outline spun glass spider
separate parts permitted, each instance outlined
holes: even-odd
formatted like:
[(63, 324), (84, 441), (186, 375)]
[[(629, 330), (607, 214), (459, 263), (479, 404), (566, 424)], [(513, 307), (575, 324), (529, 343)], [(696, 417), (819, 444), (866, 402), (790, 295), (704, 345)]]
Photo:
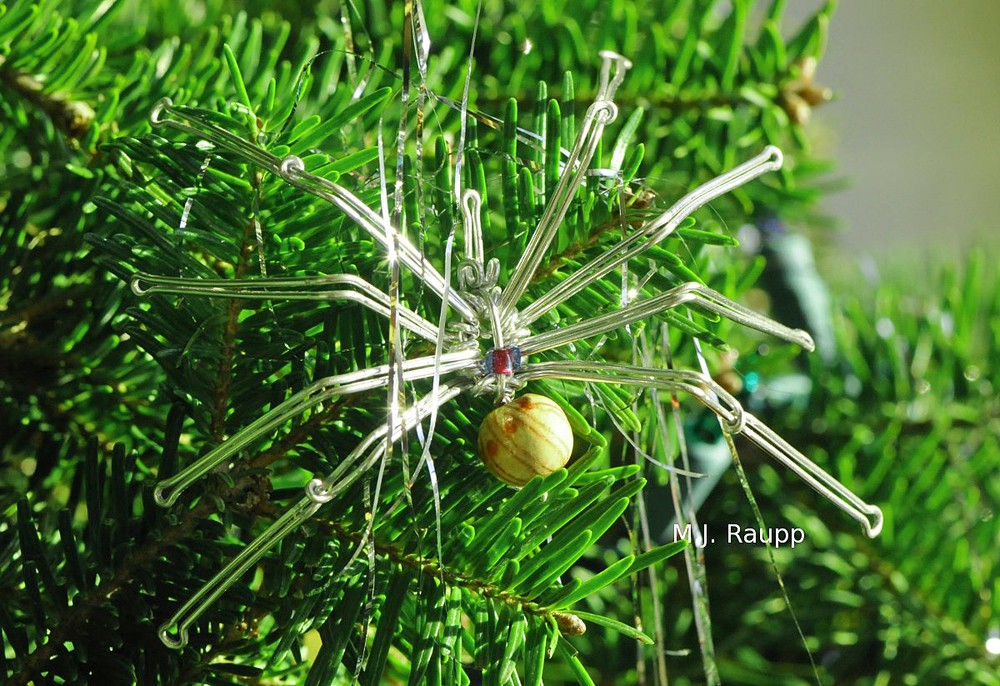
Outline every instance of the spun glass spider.
[(322, 402), (389, 386), (394, 376), (406, 383), (431, 378), (433, 390), (408, 408), (390, 402), (387, 420), (362, 439), (330, 475), (309, 481), (302, 498), (192, 596), (159, 630), (166, 645), (179, 648), (187, 644), (189, 627), (210, 604), (278, 542), (346, 489), (380, 460), (409, 427), (414, 427), (461, 394), (492, 394), (498, 404), (506, 402), (528, 381), (546, 379), (619, 384), (687, 392), (720, 417), (727, 432), (743, 434), (858, 522), (869, 536), (877, 536), (883, 524), (880, 509), (863, 501), (747, 411), (729, 392), (703, 373), (569, 359), (529, 362), (530, 357), (619, 329), (681, 305), (697, 308), (812, 350), (813, 341), (805, 331), (787, 328), (694, 281), (569, 325), (536, 333), (530, 327), (541, 317), (670, 235), (692, 212), (717, 197), (782, 165), (782, 154), (775, 146), (682, 197), (673, 207), (643, 225), (526, 306), (517, 309), (590, 166), (605, 126), (617, 116), (613, 96), (630, 64), (622, 56), (603, 51), (600, 84), (596, 99), (587, 111), (561, 177), (507, 284), (500, 287), (498, 259), (486, 259), (480, 222), (480, 196), (473, 190), (461, 195), (465, 255), (457, 267), (457, 288), (450, 286), (450, 242), (443, 274), (383, 217), (341, 185), (307, 172), (301, 159), (293, 155), (279, 158), (214, 124), (196, 111), (162, 100), (150, 115), (154, 125), (177, 128), (236, 156), (335, 206), (386, 249), (391, 264), (405, 267), (442, 301), (442, 327), (434, 324), (357, 275), (339, 274), (312, 277), (235, 280), (192, 279), (136, 273), (131, 285), (137, 296), (159, 293), (242, 299), (313, 299), (354, 302), (389, 319), (408, 332), (435, 345), (435, 353), (322, 379), (293, 395), (171, 478), (158, 482), (154, 496), (160, 506), (172, 506), (186, 488), (280, 426)]

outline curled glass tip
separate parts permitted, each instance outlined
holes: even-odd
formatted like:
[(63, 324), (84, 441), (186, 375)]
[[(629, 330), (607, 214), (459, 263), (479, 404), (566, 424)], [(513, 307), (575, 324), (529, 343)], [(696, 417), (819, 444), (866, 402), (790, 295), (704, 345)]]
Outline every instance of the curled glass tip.
[(632, 62), (627, 58), (622, 55), (611, 50), (603, 50), (598, 53), (599, 57), (603, 60), (620, 63), (625, 70), (632, 68)]
[(163, 119), (164, 110), (169, 110), (173, 105), (172, 100), (168, 97), (163, 97), (155, 103), (150, 113), (150, 121), (154, 126), (162, 124)]
[[(161, 641), (166, 647), (177, 650), (184, 648), (189, 643), (189, 638), (187, 630), (176, 626), (173, 622), (162, 625), (158, 631), (158, 635)], [(176, 637), (171, 633), (176, 629)]]
[(862, 523), (869, 538), (875, 538), (880, 534), (884, 523), (884, 516), (882, 511), (878, 506), (870, 505), (864, 511), (872, 517), (871, 525), (866, 521)]
[(598, 53), (602, 61), (601, 74), (597, 100), (611, 100), (624, 79), (625, 72), (632, 67), (632, 62), (623, 56), (610, 50), (603, 50)]
[(464, 247), (465, 259), (479, 264), (482, 270), (484, 261), (484, 247), (480, 216), (481, 208), (481, 198), (478, 192), (472, 189), (468, 189), (463, 193), (461, 207), (465, 233), (464, 237), (465, 243)]

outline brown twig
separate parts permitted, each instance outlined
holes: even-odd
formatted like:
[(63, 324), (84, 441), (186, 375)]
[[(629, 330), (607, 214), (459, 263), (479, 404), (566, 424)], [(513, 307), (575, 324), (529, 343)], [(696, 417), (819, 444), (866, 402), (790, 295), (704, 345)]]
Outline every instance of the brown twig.
[(4, 68), (5, 59), (0, 55), (0, 80), (12, 90), (47, 114), (58, 129), (62, 130), (70, 139), (78, 140), (87, 134), (96, 116), (94, 109), (86, 102), (72, 99), (69, 95), (60, 92), (46, 93), (42, 82), (32, 75), (15, 70)]
[[(586, 626), (580, 618), (570, 613), (553, 610), (518, 594), (510, 592), (500, 585), (484, 580), (471, 577), (445, 567), (440, 561), (405, 552), (396, 546), (383, 544), (374, 539), (375, 552), (401, 565), (441, 578), (444, 583), (462, 587), (480, 595), (516, 608), (525, 613), (554, 620), (562, 633), (566, 635), (582, 635), (586, 630)], [(349, 530), (338, 522), (329, 521), (325, 523), (329, 531), (346, 543), (356, 546), (362, 544), (363, 534)]]
[[(229, 405), (229, 395), (239, 323), (239, 315), (243, 308), (244, 301), (240, 299), (229, 300), (221, 342), (221, 357), (216, 376), (214, 400), (211, 417), (211, 436), (216, 443), (221, 442), (225, 435), (225, 420)], [(241, 243), (240, 257), (235, 267), (234, 277), (239, 280), (245, 276), (257, 233), (258, 224), (256, 219), (252, 218), (245, 225)], [(254, 182), (255, 190), (258, 185)]]

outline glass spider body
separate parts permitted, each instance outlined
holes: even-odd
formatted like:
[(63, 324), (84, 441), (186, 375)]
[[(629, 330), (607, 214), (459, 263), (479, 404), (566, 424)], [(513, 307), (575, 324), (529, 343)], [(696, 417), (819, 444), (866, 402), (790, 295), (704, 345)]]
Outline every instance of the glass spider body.
[(773, 147), (682, 197), (672, 208), (644, 224), (522, 308), (518, 307), (588, 170), (604, 128), (618, 114), (612, 98), (630, 63), (622, 57), (605, 51), (597, 97), (583, 118), (575, 144), (541, 217), (507, 283), (500, 286), (498, 260), (486, 258), (480, 224), (480, 196), (472, 190), (460, 195), (465, 251), (456, 268), (457, 284), (452, 284), (448, 259), (443, 274), (382, 216), (341, 185), (309, 173), (296, 155), (279, 158), (211, 122), (194, 111), (161, 101), (152, 113), (153, 124), (182, 130), (248, 162), (333, 205), (386, 249), (391, 267), (409, 269), (442, 304), (440, 326), (402, 305), (392, 287), (388, 294), (357, 275), (343, 274), (312, 277), (244, 280), (191, 279), (138, 273), (132, 279), (132, 290), (141, 297), (154, 292), (237, 299), (318, 299), (353, 302), (388, 318), (390, 325), (433, 344), (435, 354), (406, 358), (401, 354), (387, 364), (324, 378), (299, 391), (177, 474), (158, 483), (154, 496), (161, 506), (172, 506), (184, 490), (206, 474), (234, 460), (241, 451), (303, 412), (332, 399), (424, 379), (433, 382), (432, 391), (406, 408), (390, 400), (387, 420), (365, 436), (329, 475), (309, 481), (304, 496), (200, 589), (160, 628), (161, 639), (172, 648), (186, 645), (189, 627), (207, 607), (278, 542), (378, 463), (407, 430), (430, 417), (431, 437), (437, 411), (461, 394), (492, 395), (498, 405), (507, 402), (529, 381), (547, 379), (619, 384), (689, 393), (719, 416), (726, 431), (744, 435), (855, 519), (870, 537), (878, 534), (882, 524), (881, 510), (863, 501), (773, 432), (706, 373), (571, 359), (538, 359), (539, 354), (619, 329), (681, 305), (698, 308), (812, 350), (812, 339), (803, 331), (785, 327), (694, 281), (565, 326), (535, 332), (532, 327), (547, 313), (670, 235), (692, 212), (717, 197), (781, 165), (782, 153)]
[(561, 407), (549, 398), (526, 392), (510, 402), (495, 409), (484, 419), (480, 428), (478, 443), (480, 456), (488, 470), (498, 478), (511, 486), (520, 487), (536, 476), (546, 476), (565, 466), (571, 457), (573, 446), (573, 430)]

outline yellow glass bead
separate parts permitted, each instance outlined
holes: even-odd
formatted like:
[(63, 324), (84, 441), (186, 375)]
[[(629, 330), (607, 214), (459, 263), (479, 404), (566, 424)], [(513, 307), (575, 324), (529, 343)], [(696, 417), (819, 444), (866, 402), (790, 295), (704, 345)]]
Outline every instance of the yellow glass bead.
[(535, 394), (525, 394), (491, 412), (482, 422), (478, 440), (480, 456), (488, 470), (507, 484), (517, 487), (522, 486), (536, 475), (547, 475), (565, 466), (571, 456), (573, 445), (572, 430), (563, 410), (551, 399)]

